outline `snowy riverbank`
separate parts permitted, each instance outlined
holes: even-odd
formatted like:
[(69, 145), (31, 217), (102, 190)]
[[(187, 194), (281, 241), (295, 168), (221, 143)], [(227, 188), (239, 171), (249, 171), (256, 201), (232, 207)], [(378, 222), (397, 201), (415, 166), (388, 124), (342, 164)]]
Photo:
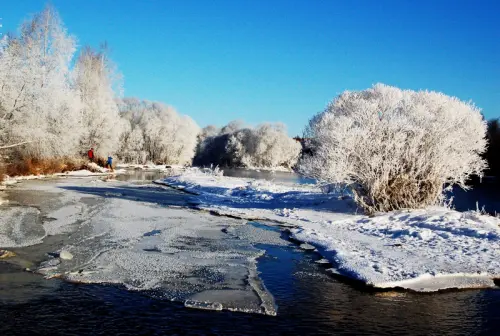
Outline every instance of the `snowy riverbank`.
[(88, 164), (89, 169), (82, 169), (73, 171), (69, 171), (62, 173), (49, 174), (47, 175), (43, 174), (20, 176), (8, 176), (6, 175), (0, 185), (10, 185), (15, 184), (21, 181), (42, 179), (46, 178), (65, 177), (74, 177), (72, 178), (84, 177), (101, 176), (122, 174), (126, 173), (126, 170), (122, 168), (112, 170), (98, 166), (97, 164)]
[(318, 251), (334, 265), (332, 271), (379, 288), (401, 287), (418, 291), (433, 291), (449, 288), (480, 288), (495, 287), (494, 279), (500, 278), (500, 219), (471, 212), (459, 212), (441, 207), (435, 207), (422, 210), (401, 211), (382, 214), (370, 217), (358, 213), (352, 201), (337, 194), (324, 194), (317, 186), (276, 183), (260, 180), (227, 177), (193, 168), (182, 173), (156, 182), (197, 194), (197, 207), (217, 213), (249, 219), (259, 219), (276, 221), (291, 226), (292, 236), (298, 240), (312, 244), (317, 247)]

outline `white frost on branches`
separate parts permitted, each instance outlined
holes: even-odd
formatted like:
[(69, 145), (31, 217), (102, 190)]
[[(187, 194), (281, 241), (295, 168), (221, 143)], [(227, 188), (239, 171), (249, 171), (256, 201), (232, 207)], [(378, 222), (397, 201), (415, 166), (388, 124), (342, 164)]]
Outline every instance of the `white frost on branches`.
[(134, 99), (121, 100), (121, 78), (107, 54), (105, 45), (99, 52), (87, 47), (82, 49), (76, 61), (72, 62), (76, 49), (75, 39), (67, 33), (56, 11), (49, 6), (21, 25), (19, 37), (5, 36), (0, 41), (0, 149), (9, 151), (8, 159), (73, 157), (83, 155), (93, 146), (97, 156), (105, 157), (117, 153), (122, 160), (130, 162), (154, 161), (169, 164), (190, 164), (194, 155), (199, 128), (191, 118), (179, 114), (172, 108), (161, 103), (142, 102)]
[(151, 161), (156, 163), (186, 165), (191, 164), (197, 143), (198, 134), (200, 130), (198, 126), (190, 117), (177, 113), (173, 108), (162, 103), (154, 102), (142, 101), (132, 98), (125, 98), (120, 103), (121, 116), (129, 122), (129, 130), (124, 136), (119, 156), (125, 160), (140, 163), (147, 161)]
[(290, 169), (295, 165), (299, 157), (301, 150), (301, 145), (286, 134), (286, 126), (280, 123), (273, 124), (269, 123), (264, 123), (253, 129), (248, 128), (233, 132), (229, 138), (227, 146), (227, 150), (233, 154), (236, 161), (240, 162), (244, 167), (271, 168), (283, 167)]
[(280, 123), (266, 123), (259, 125), (255, 128), (243, 127), (243, 123), (239, 121), (233, 121), (218, 131), (214, 126), (209, 126), (203, 129), (200, 135), (200, 141), (196, 158), (194, 164), (203, 165), (213, 164), (223, 166), (240, 166), (250, 168), (291, 168), (295, 166), (301, 151), (301, 144), (288, 136), (286, 132), (286, 127)]
[(43, 11), (21, 25), (19, 37), (5, 38), (2, 43), (0, 55), (0, 130), (1, 142), (5, 144), (26, 142), (26, 144), (15, 148), (21, 156), (28, 155), (34, 157), (56, 157), (73, 154), (77, 148), (81, 129), (79, 114), (80, 104), (79, 97), (72, 88), (70, 77), (70, 64), (75, 51), (75, 39), (67, 33), (57, 13), (50, 7), (46, 7)]
[(114, 89), (117, 76), (113, 65), (107, 56), (105, 50), (96, 52), (87, 47), (81, 52), (74, 69), (75, 86), (82, 101), (83, 106), (81, 116), (82, 126), (83, 132), (80, 143), (80, 150), (84, 153), (93, 146), (98, 156), (105, 156), (116, 151), (119, 145), (119, 139), (122, 132), (122, 127), (115, 98), (117, 94)]
[(442, 197), (443, 188), (455, 184), (466, 189), (466, 181), (473, 174), (481, 175), (486, 164), (480, 155), (485, 151), (486, 143), (485, 136), (486, 126), (479, 109), (472, 104), (436, 92), (403, 90), (378, 83), (368, 90), (357, 92), (344, 92), (329, 104), (325, 110), (312, 118), (306, 131), (313, 154), (302, 159), (300, 169), (304, 174), (327, 182), (350, 185), (358, 203), (369, 212), (420, 207), (437, 203)]

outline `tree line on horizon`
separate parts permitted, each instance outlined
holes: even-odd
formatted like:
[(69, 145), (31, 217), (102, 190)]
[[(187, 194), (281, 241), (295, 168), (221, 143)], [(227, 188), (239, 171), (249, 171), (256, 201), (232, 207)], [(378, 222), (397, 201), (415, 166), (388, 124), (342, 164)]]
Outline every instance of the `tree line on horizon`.
[(10, 173), (32, 173), (33, 169), (21, 169), (23, 161), (36, 170), (50, 162), (51, 169), (44, 172), (78, 168), (78, 162), (92, 146), (98, 156), (115, 155), (121, 162), (208, 166), (213, 165), (234, 167), (294, 169), (321, 182), (349, 186), (358, 204), (369, 212), (419, 207), (441, 202), (445, 186), (457, 184), (466, 189), (469, 177), (485, 173), (500, 175), (499, 149), (500, 145), (499, 119), (487, 123), (476, 106), (437, 92), (404, 90), (380, 84), (363, 91), (346, 91), (337, 97), (321, 112), (311, 118), (302, 138), (291, 139), (287, 134), (285, 124), (267, 122), (251, 128), (240, 121), (234, 121), (221, 128), (211, 125), (201, 129), (189, 116), (182, 115), (166, 104), (122, 97), (122, 77), (109, 57), (106, 44), (97, 49), (85, 47), (77, 52), (76, 38), (68, 33), (54, 8), (48, 5), (44, 10), (22, 23), (18, 35), (6, 34), (0, 41), (0, 158)]

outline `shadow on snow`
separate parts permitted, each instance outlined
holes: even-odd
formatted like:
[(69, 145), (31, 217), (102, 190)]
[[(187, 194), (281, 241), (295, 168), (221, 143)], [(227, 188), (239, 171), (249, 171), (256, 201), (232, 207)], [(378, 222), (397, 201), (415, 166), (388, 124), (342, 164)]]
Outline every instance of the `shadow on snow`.
[[(296, 191), (280, 193), (275, 193), (267, 199), (259, 199), (260, 196), (249, 194), (245, 194), (244, 190), (235, 192), (231, 195), (224, 195), (208, 193), (197, 196), (192, 195), (167, 187), (141, 186), (95, 187), (71, 186), (62, 186), (61, 189), (108, 198), (119, 198), (133, 201), (153, 203), (166, 206), (190, 206), (202, 203), (202, 204), (226, 206), (232, 208), (245, 209), (282, 209), (286, 208), (290, 209), (297, 208), (304, 210), (326, 211), (340, 213), (355, 213), (357, 208), (354, 202), (350, 198), (344, 199), (339, 199), (338, 195), (297, 192)], [(228, 192), (231, 190), (218, 187), (220, 193)]]
[(181, 192), (171, 189), (148, 186), (130, 186), (108, 187), (94, 187), (72, 186), (62, 186), (61, 189), (108, 198), (117, 198), (134, 201), (152, 203), (167, 206), (188, 206), (192, 204), (191, 196)]

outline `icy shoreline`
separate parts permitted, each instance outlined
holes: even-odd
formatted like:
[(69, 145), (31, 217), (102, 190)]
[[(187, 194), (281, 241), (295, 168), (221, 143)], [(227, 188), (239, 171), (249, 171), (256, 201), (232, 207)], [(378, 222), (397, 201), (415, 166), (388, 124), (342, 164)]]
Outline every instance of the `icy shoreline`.
[(291, 226), (291, 236), (300, 241), (314, 245), (322, 255), (334, 265), (332, 272), (358, 280), (377, 288), (394, 288), (398, 287), (421, 292), (426, 292), (454, 288), (496, 288), (494, 280), (500, 277), (500, 219), (472, 212), (463, 213), (441, 207), (418, 210), (392, 212), (371, 217), (356, 213), (356, 207), (351, 200), (332, 194), (324, 194), (317, 186), (287, 184), (244, 178), (225, 177), (195, 168), (191, 168), (177, 175), (156, 182), (198, 195), (196, 207), (219, 214), (248, 219), (270, 220)]

